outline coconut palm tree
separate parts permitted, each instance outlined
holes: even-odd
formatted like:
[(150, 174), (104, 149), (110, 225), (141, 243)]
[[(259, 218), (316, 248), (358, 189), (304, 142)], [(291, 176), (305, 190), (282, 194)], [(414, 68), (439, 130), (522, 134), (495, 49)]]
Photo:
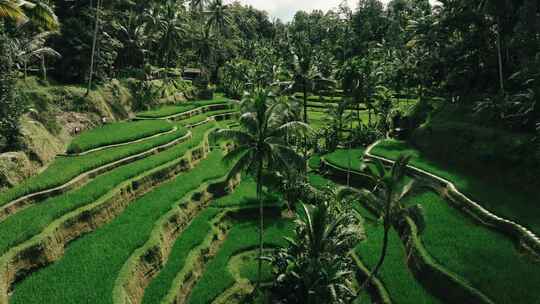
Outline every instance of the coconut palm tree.
[(309, 304), (324, 303), (350, 303), (354, 295), (349, 283), (352, 279), (352, 273), (353, 266), (349, 257), (349, 253), (356, 245), (360, 239), (362, 232), (359, 222), (351, 208), (336, 209), (337, 202), (324, 199), (316, 205), (308, 205), (302, 204), (297, 216), (295, 233), (294, 238), (286, 238), (289, 247), (278, 250), (270, 260), (274, 266), (276, 274), (276, 279), (273, 287), (274, 295), (280, 303), (305, 303)]
[(208, 32), (213, 29), (219, 35), (224, 36), (226, 33), (228, 27), (232, 21), (228, 5), (224, 5), (222, 0), (215, 0), (210, 3), (207, 11), (208, 19), (206, 23), (206, 31)]
[(309, 43), (299, 38), (294, 48), (290, 48), (293, 55), (292, 76), (289, 85), (289, 91), (301, 88), (303, 95), (304, 123), (308, 123), (308, 93), (311, 93), (317, 90), (328, 90), (335, 86), (335, 82), (332, 80), (324, 78), (313, 61), (314, 59), (312, 47)]
[[(233, 141), (236, 146), (224, 156), (224, 161), (234, 163), (228, 175), (232, 177), (242, 172), (248, 172), (255, 175), (257, 185), (256, 190), (259, 207), (260, 226), (259, 235), (259, 257), (262, 258), (263, 252), (264, 208), (262, 198), (262, 179), (264, 171), (268, 169), (279, 171), (292, 170), (305, 166), (304, 159), (286, 144), (285, 138), (288, 133), (308, 133), (310, 127), (300, 122), (285, 120), (283, 103), (274, 102), (271, 92), (265, 89), (257, 88), (252, 92), (246, 95), (242, 101), (245, 112), (240, 119), (241, 130), (224, 129), (217, 132), (217, 137), (223, 139)], [(259, 259), (258, 272), (258, 285), (261, 280), (262, 259)]]
[(387, 253), (389, 236), (390, 229), (400, 221), (407, 215), (411, 215), (417, 219), (422, 218), (421, 214), (422, 210), (418, 205), (406, 207), (403, 200), (412, 192), (414, 184), (414, 180), (407, 180), (406, 175), (407, 166), (410, 160), (410, 156), (402, 156), (401, 154), (390, 169), (385, 168), (383, 164), (379, 161), (375, 161), (373, 167), (365, 167), (375, 186), (372, 190), (362, 189), (358, 190), (350, 187), (343, 187), (338, 190), (338, 196), (341, 200), (346, 197), (352, 197), (366, 204), (382, 218), (384, 228), (383, 245), (381, 249), (381, 253), (378, 261), (374, 267), (364, 285), (377, 275), (384, 262)]

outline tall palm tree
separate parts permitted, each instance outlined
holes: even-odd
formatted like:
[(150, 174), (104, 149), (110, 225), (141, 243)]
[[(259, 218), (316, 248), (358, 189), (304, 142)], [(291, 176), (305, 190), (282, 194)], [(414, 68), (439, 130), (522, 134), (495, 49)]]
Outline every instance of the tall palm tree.
[(206, 28), (207, 32), (213, 29), (217, 34), (221, 36), (225, 36), (228, 27), (232, 21), (231, 16), (229, 10), (229, 6), (223, 4), (223, 0), (214, 0), (210, 4), (208, 8), (208, 19), (206, 23)]
[(259, 258), (257, 287), (261, 280), (262, 259), (263, 251), (264, 209), (263, 202), (261, 197), (263, 184), (262, 179), (264, 170), (270, 169), (281, 171), (298, 169), (305, 166), (304, 159), (288, 146), (284, 139), (288, 133), (307, 133), (310, 127), (300, 122), (285, 120), (283, 104), (274, 102), (270, 91), (258, 88), (243, 98), (243, 108), (247, 109), (240, 119), (241, 130), (221, 129), (217, 134), (219, 138), (233, 141), (236, 145), (224, 158), (225, 162), (235, 162), (229, 173), (230, 178), (241, 172), (249, 172), (255, 175), (257, 185), (256, 190), (259, 207), (260, 226), (259, 231)]
[(161, 3), (153, 7), (147, 15), (148, 21), (148, 30), (156, 36), (155, 39), (157, 43), (159, 57), (163, 66), (170, 66), (172, 57), (182, 44), (187, 31), (186, 28), (187, 18), (184, 6), (181, 1), (173, 0), (168, 0), (164, 3)]
[(389, 235), (390, 229), (407, 215), (415, 215), (415, 218), (420, 218), (416, 215), (421, 212), (420, 206), (404, 206), (404, 200), (413, 190), (414, 180), (406, 180), (406, 174), (407, 166), (410, 160), (410, 156), (405, 156), (401, 155), (394, 163), (390, 169), (385, 168), (383, 164), (379, 161), (375, 161), (374, 167), (366, 167), (375, 186), (373, 190), (359, 189), (344, 187), (338, 190), (338, 197), (341, 199), (347, 197), (353, 197), (367, 204), (382, 217), (384, 231), (383, 242), (379, 259), (370, 274), (364, 285), (376, 276), (383, 264), (387, 254)]
[(301, 88), (303, 95), (304, 123), (308, 123), (308, 93), (313, 93), (316, 89), (323, 90), (327, 90), (335, 85), (334, 81), (323, 77), (314, 63), (315, 58), (313, 52), (313, 47), (304, 38), (296, 37), (294, 47), (291, 48), (291, 52), (293, 56), (292, 75), (292, 79), (289, 83), (289, 90), (294, 90), (298, 88)]

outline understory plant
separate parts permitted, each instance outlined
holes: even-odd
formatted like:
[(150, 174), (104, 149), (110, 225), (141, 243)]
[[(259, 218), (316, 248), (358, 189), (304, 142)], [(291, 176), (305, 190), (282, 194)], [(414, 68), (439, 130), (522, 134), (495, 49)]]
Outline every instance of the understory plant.
[(316, 205), (310, 205), (302, 204), (297, 213), (296, 225), (294, 237), (286, 239), (289, 246), (277, 249), (270, 258), (275, 276), (271, 291), (271, 296), (274, 303), (339, 304), (352, 303), (356, 293), (352, 287), (354, 265), (351, 260), (349, 253), (359, 241), (362, 231), (358, 219), (351, 208), (341, 208), (331, 195), (325, 195), (325, 198)]

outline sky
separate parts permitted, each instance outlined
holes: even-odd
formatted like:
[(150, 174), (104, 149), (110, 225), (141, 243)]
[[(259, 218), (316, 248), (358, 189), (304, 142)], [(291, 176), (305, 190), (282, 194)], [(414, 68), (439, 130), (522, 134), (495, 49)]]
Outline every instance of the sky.
[[(341, 2), (341, 0), (238, 0), (242, 3), (251, 5), (255, 8), (265, 10), (269, 13), (271, 17), (277, 17), (285, 21), (290, 21), (294, 15), (296, 11), (300, 10), (309, 11), (316, 9), (326, 11), (333, 8), (337, 8)], [(358, 0), (347, 0), (350, 6), (354, 7)], [(381, 0), (385, 3), (389, 2), (389, 0)], [(434, 0), (429, 0), (433, 3), (437, 1)]]

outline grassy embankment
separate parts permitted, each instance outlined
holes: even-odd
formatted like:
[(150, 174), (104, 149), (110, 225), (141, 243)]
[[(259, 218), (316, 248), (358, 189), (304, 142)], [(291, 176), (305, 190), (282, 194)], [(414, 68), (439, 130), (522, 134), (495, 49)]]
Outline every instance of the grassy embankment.
[(27, 240), (42, 231), (49, 223), (65, 214), (78, 208), (94, 202), (126, 181), (143, 174), (148, 171), (167, 164), (178, 161), (186, 152), (200, 144), (208, 131), (216, 126), (215, 124), (206, 124), (194, 129), (193, 131), (193, 138), (188, 141), (163, 152), (118, 168), (97, 177), (81, 188), (66, 193), (46, 200), (38, 205), (26, 209), (0, 223), (0, 253), (6, 252), (9, 248)]
[(79, 153), (105, 146), (119, 144), (137, 140), (152, 136), (161, 133), (172, 130), (174, 125), (166, 121), (149, 121), (122, 122), (107, 124), (101, 127), (84, 132), (73, 140), (67, 149), (67, 154), (72, 154)]

